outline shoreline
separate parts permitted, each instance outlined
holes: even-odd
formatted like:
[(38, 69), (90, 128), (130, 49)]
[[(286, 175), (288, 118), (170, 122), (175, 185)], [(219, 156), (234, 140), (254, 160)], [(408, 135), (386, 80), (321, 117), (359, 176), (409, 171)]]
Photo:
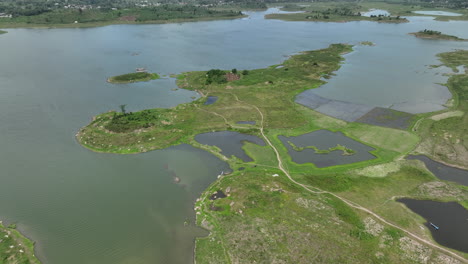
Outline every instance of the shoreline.
[(221, 20), (230, 20), (248, 17), (247, 15), (241, 15), (239, 16), (210, 17), (203, 18), (187, 19), (159, 20), (154, 20), (141, 22), (131, 21), (118, 20), (114, 21), (102, 22), (78, 23), (74, 24), (38, 24), (16, 23), (0, 23), (0, 29), (13, 29), (17, 28), (34, 29), (48, 29), (71, 28), (93, 28), (109, 26), (114, 25), (144, 25), (165, 24), (182, 23), (199, 22)]
[[(4, 232), (13, 239), (13, 241), (17, 246), (21, 247), (18, 252), (20, 252), (20, 256), (26, 255), (28, 260), (30, 264), (40, 264), (42, 263), (35, 254), (35, 244), (36, 242), (31, 239), (26, 235), (18, 230), (15, 224), (13, 228), (8, 226), (4, 226), (3, 221), (0, 221), (0, 232)], [(11, 256), (7, 258), (14, 258), (14, 255), (9, 255)], [(5, 236), (3, 239), (9, 238)]]

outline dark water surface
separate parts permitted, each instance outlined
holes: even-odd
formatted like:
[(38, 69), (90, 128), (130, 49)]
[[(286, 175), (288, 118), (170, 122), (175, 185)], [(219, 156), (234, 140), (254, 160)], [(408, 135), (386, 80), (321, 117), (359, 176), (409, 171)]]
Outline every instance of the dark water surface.
[(218, 97), (216, 96), (208, 96), (206, 102), (203, 104), (208, 105), (210, 105), (215, 103), (218, 99)]
[[(404, 198), (397, 201), (404, 203), (407, 207), (427, 220), (425, 226), (430, 229), (433, 237), (440, 244), (460, 251), (468, 253), (468, 245), (467, 241), (468, 235), (468, 210), (459, 204), (454, 202), (440, 202), (425, 200), (417, 200)], [(430, 225), (431, 222), (440, 228), (437, 230)]]
[[(356, 46), (356, 51), (346, 56), (346, 63), (328, 83), (316, 91), (326, 98), (369, 104), (373, 107), (394, 105), (397, 110), (419, 112), (440, 109), (450, 95), (447, 89), (434, 83), (444, 83), (447, 77), (440, 75), (448, 69), (428, 69), (427, 65), (438, 64), (435, 54), (446, 51), (468, 48), (468, 43), (420, 40), (406, 34), (428, 28), (468, 39), (468, 22), (440, 22), (423, 17), (411, 18), (411, 23), (395, 25), (369, 22), (335, 23), (288, 22), (262, 19), (266, 12), (249, 12), (250, 18), (231, 20), (157, 25), (118, 25), (95, 28), (57, 29), (11, 29), (0, 37), (0, 219), (10, 222), (17, 222), (20, 229), (37, 242), (37, 254), (46, 264), (117, 264), (190, 263), (192, 258), (193, 239), (201, 230), (183, 226), (185, 219), (193, 219), (192, 202), (226, 165), (213, 156), (190, 147), (181, 146), (139, 155), (113, 155), (93, 153), (81, 147), (74, 139), (75, 133), (95, 115), (126, 104), (129, 111), (155, 107), (172, 107), (191, 100), (197, 93), (176, 88), (174, 80), (168, 78), (142, 83), (119, 85), (106, 83), (107, 77), (135, 71), (139, 66), (162, 75), (194, 70), (225, 69), (253, 69), (281, 63), (287, 56), (301, 51), (324, 48), (333, 43), (357, 43), (368, 40), (377, 44), (373, 47)], [(173, 184), (174, 174), (181, 179), (180, 184)]]
[[(332, 132), (328, 130), (319, 130), (313, 132), (295, 137), (291, 137), (279, 136), (279, 138), (286, 147), (293, 161), (299, 164), (308, 163), (313, 163), (319, 168), (352, 163), (373, 159), (376, 157), (368, 152), (374, 150), (373, 148), (352, 139), (339, 132)], [(335, 147), (339, 144), (356, 152), (352, 155), (343, 155), (343, 150), (335, 150), (325, 154), (316, 153), (314, 149), (307, 148), (301, 151), (296, 151), (288, 142), (288, 141), (299, 147), (305, 147), (314, 146), (321, 150), (326, 150)]]
[(434, 175), (440, 179), (444, 180), (451, 181), (458, 183), (462, 185), (468, 186), (468, 171), (448, 166), (438, 162), (434, 161), (426, 156), (422, 155), (409, 155), (406, 159), (413, 160), (419, 160), (425, 163), (427, 169), (431, 171)]

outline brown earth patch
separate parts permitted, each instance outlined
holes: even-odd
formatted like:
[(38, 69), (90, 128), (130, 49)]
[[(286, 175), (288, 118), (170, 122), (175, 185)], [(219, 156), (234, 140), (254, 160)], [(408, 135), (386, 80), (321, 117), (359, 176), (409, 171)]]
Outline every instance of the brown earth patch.
[(232, 73), (228, 73), (224, 76), (226, 76), (226, 80), (229, 82), (233, 81), (241, 79), (240, 78), (240, 76), (236, 74)]
[(136, 16), (123, 16), (118, 19), (121, 21), (136, 21)]

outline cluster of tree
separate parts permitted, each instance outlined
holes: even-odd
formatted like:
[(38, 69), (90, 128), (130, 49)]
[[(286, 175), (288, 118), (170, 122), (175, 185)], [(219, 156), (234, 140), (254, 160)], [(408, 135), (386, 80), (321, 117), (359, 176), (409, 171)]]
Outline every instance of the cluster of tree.
[(206, 82), (207, 86), (209, 84), (216, 83), (218, 84), (227, 82), (226, 73), (225, 71), (218, 69), (210, 69), (206, 74)]
[(114, 115), (110, 121), (110, 122), (105, 125), (105, 128), (109, 130), (117, 133), (121, 133), (128, 132), (143, 128), (147, 128), (155, 125), (156, 122), (161, 119), (161, 114), (156, 110), (145, 110), (135, 113), (126, 111), (126, 105), (120, 105), (121, 113), (114, 112)]
[(421, 33), (431, 35), (439, 35), (443, 34), (439, 31), (437, 31), (425, 29), (421, 31), (418, 32)]

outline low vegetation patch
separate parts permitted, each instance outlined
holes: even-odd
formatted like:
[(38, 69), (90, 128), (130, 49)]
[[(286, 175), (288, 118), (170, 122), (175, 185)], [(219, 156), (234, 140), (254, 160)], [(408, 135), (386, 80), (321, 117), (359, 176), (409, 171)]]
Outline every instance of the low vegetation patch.
[(2, 34), (6, 34), (8, 32), (6, 31), (0, 30), (0, 36)]
[(135, 72), (137, 73), (130, 73), (116, 76), (108, 78), (108, 82), (113, 83), (121, 84), (126, 83), (141, 82), (159, 79), (160, 77), (157, 73), (139, 72)]

